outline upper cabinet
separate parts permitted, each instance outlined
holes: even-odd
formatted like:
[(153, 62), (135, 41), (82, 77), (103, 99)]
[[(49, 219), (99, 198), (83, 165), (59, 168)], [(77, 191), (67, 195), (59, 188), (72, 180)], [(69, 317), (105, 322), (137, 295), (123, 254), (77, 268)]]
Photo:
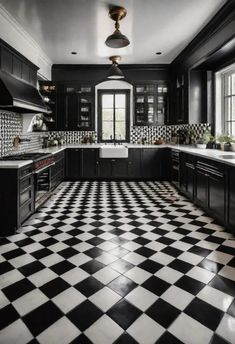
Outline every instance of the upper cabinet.
[(34, 86), (36, 86), (37, 82), (37, 73), (38, 67), (28, 60), (22, 55), (15, 50), (6, 43), (4, 41), (0, 40), (0, 69), (5, 72), (14, 76)]
[(90, 84), (82, 83), (84, 84), (73, 83), (68, 84), (60, 85), (60, 90), (59, 94), (60, 99), (58, 103), (58, 110), (59, 114), (58, 123), (58, 130), (69, 130), (73, 131), (78, 130), (84, 130), (86, 131), (94, 129), (94, 109), (95, 97), (94, 86)]
[(162, 125), (166, 123), (168, 114), (168, 89), (166, 84), (156, 83), (147, 83), (145, 84), (138, 84), (134, 85), (134, 124), (140, 126)]
[(95, 121), (94, 117), (95, 89), (92, 84), (83, 83), (81, 84), (76, 82), (68, 83), (56, 82), (40, 81), (40, 92), (45, 102), (52, 111), (52, 117), (55, 122), (48, 124), (50, 130), (65, 131), (87, 131), (94, 130), (94, 125)]

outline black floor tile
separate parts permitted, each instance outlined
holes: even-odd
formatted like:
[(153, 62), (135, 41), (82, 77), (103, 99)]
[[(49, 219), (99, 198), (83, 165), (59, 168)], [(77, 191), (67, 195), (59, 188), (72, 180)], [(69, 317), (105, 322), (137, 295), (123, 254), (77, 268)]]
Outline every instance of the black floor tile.
[(51, 325), (62, 317), (63, 317), (63, 314), (57, 306), (55, 306), (53, 302), (49, 301), (39, 307), (35, 309), (22, 318), (24, 322), (31, 332), (35, 337), (38, 335)]
[(155, 276), (152, 276), (143, 283), (142, 286), (143, 287), (147, 289), (157, 295), (160, 296), (171, 286), (169, 283)]
[(206, 257), (213, 251), (211, 250), (200, 247), (196, 245), (192, 247), (187, 251), (204, 257)]
[(163, 267), (164, 266), (150, 259), (148, 259), (146, 260), (137, 266), (140, 268), (149, 272), (153, 274), (155, 273)]
[(198, 265), (198, 266), (208, 270), (214, 273), (218, 273), (221, 269), (223, 266), (223, 265), (213, 261), (205, 258), (205, 259), (202, 260)]
[(51, 299), (57, 295), (70, 287), (70, 285), (61, 278), (59, 277), (47, 283), (40, 287), (40, 289), (47, 297)]
[(98, 319), (103, 315), (103, 312), (92, 303), (88, 300), (86, 300), (81, 304), (68, 313), (67, 316), (71, 322), (72, 322), (82, 331), (84, 331), (89, 327)]
[(47, 248), (43, 248), (43, 249), (38, 250), (34, 252), (29, 253), (33, 256), (33, 257), (37, 259), (41, 259), (50, 255), (54, 253), (51, 250)]
[[(10, 304), (4, 307), (5, 308), (0, 309), (0, 330), (1, 330), (12, 323), (19, 318), (19, 315), (15, 308)], [(1, 343), (1, 338), (0, 341)]]
[(186, 273), (194, 267), (193, 265), (187, 262), (185, 262), (179, 259), (176, 259), (174, 260), (170, 263), (168, 265), (169, 267), (182, 273)]
[(70, 258), (79, 253), (79, 252), (72, 247), (68, 247), (68, 248), (62, 250), (58, 252), (57, 253), (61, 256), (66, 259)]
[(167, 302), (161, 299), (158, 299), (146, 312), (146, 314), (156, 321), (158, 323), (165, 328), (168, 328), (181, 312), (176, 308)]
[(178, 339), (170, 333), (166, 331), (157, 341), (155, 344), (184, 344), (183, 342)]
[(75, 285), (74, 287), (87, 297), (88, 297), (95, 293), (99, 290), (103, 288), (104, 285), (99, 281), (93, 277), (91, 276), (89, 277)]
[(26, 277), (31, 275), (35, 273), (44, 269), (45, 267), (41, 262), (37, 261), (30, 263), (19, 268), (18, 270), (25, 276), (26, 276)]
[(27, 279), (25, 278), (21, 280), (2, 289), (3, 292), (11, 302), (12, 302), (18, 298), (31, 291), (36, 287)]
[(138, 285), (130, 279), (122, 275), (121, 275), (108, 284), (109, 289), (110, 288), (119, 294), (123, 297), (126, 295)]
[(1, 263), (0, 264), (0, 275), (3, 274), (4, 274), (9, 271), (13, 270), (14, 268), (9, 262), (5, 261)]
[(50, 269), (56, 273), (56, 274), (61, 275), (70, 270), (76, 267), (75, 266), (75, 265), (65, 260), (66, 261), (62, 261), (50, 267)]
[(227, 311), (227, 313), (234, 317), (235, 319), (235, 299), (234, 299), (229, 308)]
[(3, 257), (7, 260), (9, 260), (25, 254), (26, 253), (23, 249), (19, 248), (18, 248), (2, 254)]
[(187, 291), (192, 294), (197, 295), (200, 290), (205, 286), (205, 284), (194, 279), (188, 276), (183, 276), (174, 284), (178, 287)]
[(95, 259), (92, 260), (84, 264), (80, 265), (80, 268), (87, 272), (87, 273), (92, 274), (93, 274), (98, 271), (104, 267), (106, 266), (100, 262), (95, 260)]
[(210, 286), (226, 293), (234, 297), (235, 297), (235, 282), (231, 280), (221, 276), (217, 275), (209, 282), (209, 284)]
[(136, 253), (148, 258), (156, 253), (155, 251), (146, 247), (141, 247), (137, 249), (136, 248), (135, 253)]
[(184, 311), (185, 313), (194, 319), (198, 321), (208, 328), (209, 328), (213, 331), (215, 331), (222, 318), (224, 314), (224, 312), (223, 312), (211, 305), (198, 298), (195, 298), (186, 308)]
[(137, 308), (132, 305), (124, 299), (123, 299), (117, 303), (111, 308), (108, 310), (107, 315), (111, 318), (120, 326), (125, 330), (143, 313)]
[(135, 339), (131, 337), (128, 333), (124, 332), (114, 343), (115, 344), (138, 344)]

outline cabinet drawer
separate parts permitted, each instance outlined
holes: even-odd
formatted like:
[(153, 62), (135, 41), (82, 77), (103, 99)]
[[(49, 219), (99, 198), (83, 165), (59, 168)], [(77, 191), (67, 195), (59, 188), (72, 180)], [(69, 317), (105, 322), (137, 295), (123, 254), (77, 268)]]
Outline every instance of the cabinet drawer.
[(19, 201), (20, 205), (21, 206), (26, 202), (32, 199), (33, 194), (33, 190), (31, 187), (27, 189), (20, 193), (19, 197)]
[(23, 221), (32, 214), (34, 210), (33, 203), (32, 201), (31, 201), (27, 203), (21, 207), (20, 206), (19, 213), (19, 219), (21, 225)]
[(24, 178), (25, 176), (32, 173), (32, 165), (29, 165), (25, 167), (20, 170), (19, 175), (20, 179)]
[(31, 186), (33, 186), (33, 176), (31, 175), (29, 175), (24, 178), (25, 179), (20, 180), (20, 184), (19, 186), (20, 192), (21, 192), (30, 187)]

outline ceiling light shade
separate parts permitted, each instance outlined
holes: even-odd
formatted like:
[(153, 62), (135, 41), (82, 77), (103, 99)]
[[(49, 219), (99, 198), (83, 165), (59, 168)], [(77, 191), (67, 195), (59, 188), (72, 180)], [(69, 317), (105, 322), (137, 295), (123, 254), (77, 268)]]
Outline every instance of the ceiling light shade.
[(109, 58), (113, 63), (108, 73), (107, 78), (110, 79), (123, 79), (124, 77), (124, 75), (118, 66), (118, 62), (122, 59), (121, 58), (120, 56), (112, 56)]
[(120, 29), (119, 21), (126, 16), (127, 12), (125, 8), (121, 7), (115, 7), (111, 9), (110, 8), (109, 14), (110, 18), (115, 21), (115, 30), (112, 35), (108, 36), (108, 37), (105, 42), (106, 45), (112, 48), (120, 48), (128, 46), (130, 43), (129, 39), (124, 35), (120, 32), (119, 27)]

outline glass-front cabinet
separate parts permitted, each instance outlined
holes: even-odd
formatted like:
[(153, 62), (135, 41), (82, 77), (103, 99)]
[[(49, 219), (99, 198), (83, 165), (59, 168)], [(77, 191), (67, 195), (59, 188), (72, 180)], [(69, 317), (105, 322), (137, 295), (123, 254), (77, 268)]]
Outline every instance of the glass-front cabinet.
[(64, 122), (65, 130), (93, 130), (94, 122), (94, 88), (90, 85), (81, 85), (76, 84), (72, 85), (65, 85), (64, 88)]
[(161, 125), (165, 123), (165, 119), (167, 115), (168, 107), (168, 100), (167, 102), (168, 94), (168, 90), (167, 85), (156, 83), (152, 84), (134, 85), (134, 124), (140, 126)]

